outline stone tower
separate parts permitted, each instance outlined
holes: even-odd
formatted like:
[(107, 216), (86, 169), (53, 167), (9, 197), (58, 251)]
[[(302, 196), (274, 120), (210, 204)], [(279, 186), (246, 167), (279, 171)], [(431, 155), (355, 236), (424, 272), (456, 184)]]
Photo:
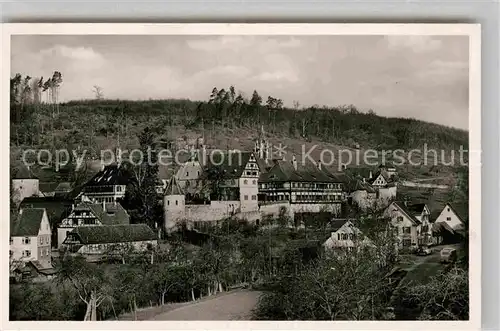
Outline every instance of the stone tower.
[(167, 232), (173, 231), (178, 221), (184, 218), (185, 214), (185, 195), (176, 178), (174, 175), (169, 182), (164, 192), (163, 202), (164, 214), (164, 222), (165, 228)]

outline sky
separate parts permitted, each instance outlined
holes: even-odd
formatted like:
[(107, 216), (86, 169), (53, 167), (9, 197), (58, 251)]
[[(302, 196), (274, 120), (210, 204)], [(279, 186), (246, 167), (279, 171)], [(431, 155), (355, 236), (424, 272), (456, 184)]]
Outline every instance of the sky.
[(322, 105), (333, 106), (353, 104), (363, 112), (371, 109), (381, 116), (414, 118), (463, 129), (468, 129), (469, 61), (468, 36), (237, 36), (105, 35), (19, 35), (11, 38), (11, 75), (18, 73), (35, 77), (50, 77), (55, 70), (62, 72), (63, 81), (60, 91), (60, 101), (94, 98), (93, 85), (100, 86), (106, 98), (141, 99), (187, 98), (195, 100), (207, 100), (213, 88), (227, 88), (232, 85), (250, 99), (253, 90), (257, 90), (265, 101), (269, 95), (283, 100), (285, 106), (291, 106), (295, 100), (302, 106)]

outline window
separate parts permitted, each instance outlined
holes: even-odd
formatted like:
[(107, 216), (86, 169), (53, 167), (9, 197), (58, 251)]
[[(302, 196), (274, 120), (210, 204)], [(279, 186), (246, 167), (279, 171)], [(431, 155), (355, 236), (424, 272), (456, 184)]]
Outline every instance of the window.
[(170, 200), (169, 202), (167, 199), (167, 205), (169, 205)]
[(175, 204), (178, 205), (178, 200), (175, 200)]
[(447, 217), (446, 220), (447, 221), (451, 221), (451, 217)]
[(22, 254), (23, 257), (30, 257), (31, 255), (31, 251), (29, 250), (24, 250)]
[(25, 245), (31, 244), (31, 238), (27, 237), (23, 238), (23, 244), (27, 244)]
[(189, 175), (189, 172), (186, 172), (186, 177), (190, 176)]
[(450, 208), (447, 208), (447, 211), (450, 212)]
[(256, 200), (256, 195), (252, 195), (251, 199), (252, 197), (252, 200)]
[(403, 227), (403, 233), (406, 234), (410, 234), (411, 232), (411, 227)]
[(338, 240), (340, 240), (340, 234), (339, 233), (337, 234)]
[(122, 190), (121, 186), (117, 186), (116, 189), (117, 192), (121, 192), (121, 188)]
[(10, 245), (14, 244), (13, 243), (13, 239), (14, 238), (10, 237)]
[(403, 246), (406, 247), (412, 246), (411, 245), (411, 240), (409, 239), (403, 239)]
[(200, 174), (199, 170), (198, 172), (197, 170), (197, 176), (201, 175)]
[(403, 217), (402, 216), (398, 216), (397, 218), (397, 222), (402, 222), (403, 221)]
[(256, 180), (253, 180), (252, 183), (254, 185), (256, 185)]
[(244, 195), (244, 200), (248, 200), (248, 195)]
[(245, 181), (243, 182), (245, 185), (249, 183), (248, 182), (247, 180), (243, 180)]

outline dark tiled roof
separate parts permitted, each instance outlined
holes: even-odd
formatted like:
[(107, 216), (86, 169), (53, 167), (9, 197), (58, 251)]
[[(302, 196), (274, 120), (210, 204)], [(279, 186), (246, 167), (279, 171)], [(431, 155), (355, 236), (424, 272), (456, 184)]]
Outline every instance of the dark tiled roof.
[(399, 202), (397, 201), (393, 203), (395, 204), (411, 219), (414, 223), (419, 224), (421, 223), (415, 216), (413, 212), (410, 210), (408, 208), (405, 204), (406, 203), (399, 201)]
[(55, 191), (56, 193), (61, 192), (68, 193), (66, 192), (71, 192), (73, 189), (73, 183), (69, 182), (60, 182), (55, 189)]
[(85, 186), (91, 186), (112, 185), (127, 185), (130, 181), (130, 179), (125, 170), (125, 169), (116, 165), (108, 165), (103, 170), (98, 172), (95, 176), (87, 182)]
[(412, 213), (412, 215), (416, 216), (417, 215), (421, 215), (426, 205), (425, 203), (416, 203), (412, 204), (407, 204), (406, 209), (407, 207), (408, 211)]
[(270, 168), (271, 170), (272, 165), (272, 161), (267, 160), (263, 158), (257, 157), (256, 158), (256, 162), (258, 166), (261, 173), (269, 171)]
[(346, 192), (351, 193), (355, 191), (364, 190), (368, 192), (369, 193), (374, 193), (377, 191), (368, 183), (364, 182), (361, 180), (357, 178), (351, 176), (347, 173), (336, 173), (338, 174), (334, 174), (336, 181), (337, 181), (343, 184), (343, 187)]
[(50, 264), (44, 265), (38, 261), (35, 260), (27, 262), (32, 265), (36, 270), (38, 272), (45, 275), (51, 275), (57, 273), (57, 272)]
[(331, 230), (334, 232), (338, 231), (348, 220), (346, 219), (334, 219), (330, 222)]
[(460, 218), (461, 221), (465, 223), (468, 219), (469, 214), (469, 210), (468, 210), (466, 205), (462, 204), (452, 203), (448, 203), (448, 204), (459, 218)]
[(206, 164), (203, 166), (205, 174), (211, 171), (209, 169), (218, 171), (223, 173), (225, 179), (233, 179), (240, 178), (250, 158), (253, 153), (249, 152), (229, 152), (227, 153), (211, 153), (206, 156), (205, 160)]
[(96, 226), (76, 227), (71, 233), (77, 234), (80, 239), (82, 244), (99, 244), (112, 243), (131, 242), (151, 240), (156, 240), (157, 237), (153, 230), (146, 224), (130, 224), (126, 225), (112, 225)]
[(40, 182), (39, 185), (39, 191), (41, 191), (43, 193), (54, 193), (59, 183), (55, 182)]
[(43, 208), (46, 210), (49, 222), (50, 222), (51, 226), (57, 225), (63, 219), (69, 215), (73, 201), (65, 198), (55, 197), (27, 197), (20, 203), (20, 208)]
[(370, 178), (370, 172), (372, 175), (372, 179), (376, 178), (376, 174), (375, 173), (371, 168), (358, 166), (359, 167), (347, 167), (346, 172), (356, 179), (356, 177), (365, 178)]
[(21, 210), (17, 218), (11, 219), (10, 236), (37, 236), (39, 231), (41, 222), (46, 209), (38, 208), (27, 208)]
[(261, 176), (259, 180), (264, 182), (279, 181), (313, 182), (329, 182), (342, 183), (342, 179), (335, 174), (323, 169), (320, 170), (317, 166), (311, 163), (303, 165), (297, 163), (297, 171), (294, 167), (293, 163), (290, 161), (276, 160), (274, 166), (266, 173)]
[(83, 202), (75, 207), (75, 210), (89, 210), (105, 225), (111, 225), (130, 224), (130, 217), (126, 210), (122, 207), (120, 203), (105, 203), (105, 210), (103, 210), (103, 204)]
[(176, 176), (172, 176), (171, 180), (169, 181), (165, 190), (164, 193), (165, 196), (170, 195), (184, 195), (184, 193), (182, 189), (178, 183)]

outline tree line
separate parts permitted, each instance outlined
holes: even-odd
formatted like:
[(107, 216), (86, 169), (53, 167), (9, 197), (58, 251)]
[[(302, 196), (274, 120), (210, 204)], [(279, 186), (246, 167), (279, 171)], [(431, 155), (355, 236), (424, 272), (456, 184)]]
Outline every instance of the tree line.
[[(336, 143), (350, 147), (357, 145), (367, 148), (398, 148), (421, 147), (425, 142), (430, 147), (458, 149), (460, 145), (467, 146), (468, 136), (466, 131), (408, 118), (389, 118), (378, 116), (372, 109), (364, 113), (353, 105), (325, 106), (314, 105), (305, 107), (295, 100), (292, 107), (285, 107), (283, 100), (276, 96), (268, 96), (266, 100), (256, 89), (249, 98), (233, 86), (226, 88), (213, 88), (206, 101), (176, 100), (172, 99), (139, 101), (103, 99), (102, 87), (94, 87), (96, 98), (92, 100), (83, 100), (60, 103), (58, 97), (62, 82), (62, 74), (57, 71), (46, 81), (16, 74), (11, 80), (11, 140), (16, 145), (63, 145), (67, 141), (98, 150), (98, 136), (124, 142), (147, 126), (160, 135), (167, 135), (170, 127), (180, 127), (189, 130), (211, 132), (215, 135), (227, 129), (245, 128), (256, 131), (264, 124), (272, 134)], [(46, 94), (45, 103), (40, 97)]]

